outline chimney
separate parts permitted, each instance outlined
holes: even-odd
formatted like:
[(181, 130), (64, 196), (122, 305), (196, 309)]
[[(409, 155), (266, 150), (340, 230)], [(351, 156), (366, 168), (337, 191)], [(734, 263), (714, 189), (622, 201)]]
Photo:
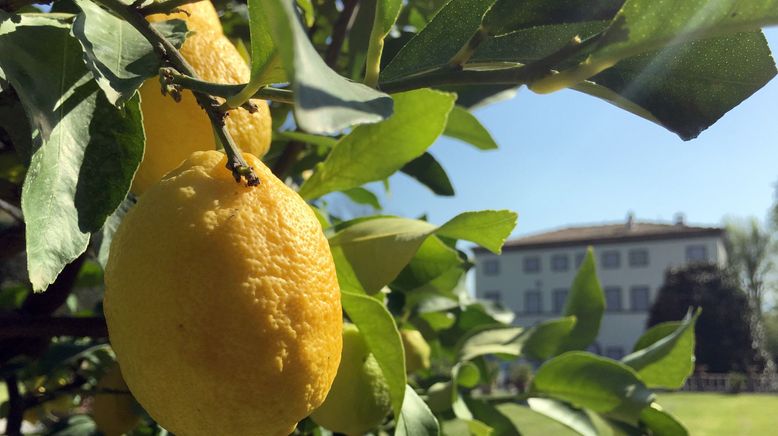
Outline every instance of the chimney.
[(635, 216), (634, 212), (630, 211), (627, 213), (626, 228), (628, 230), (632, 230), (635, 226)]
[(674, 216), (674, 224), (677, 226), (684, 226), (686, 225), (684, 213), (680, 212), (677, 212)]

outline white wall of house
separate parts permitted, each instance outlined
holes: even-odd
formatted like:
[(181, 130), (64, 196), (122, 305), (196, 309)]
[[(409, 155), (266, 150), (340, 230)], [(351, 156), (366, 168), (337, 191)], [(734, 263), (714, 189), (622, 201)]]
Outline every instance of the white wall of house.
[[(594, 245), (598, 276), (606, 295), (606, 312), (603, 318), (595, 352), (617, 358), (631, 351), (634, 343), (645, 329), (649, 309), (663, 283), (665, 271), (672, 266), (681, 266), (704, 254), (706, 259), (723, 265), (726, 261), (722, 237), (712, 236), (680, 238), (676, 237), (667, 240), (627, 241)], [(516, 313), (515, 324), (525, 327), (558, 316), (564, 305), (563, 294), (570, 286), (587, 247), (581, 245), (555, 248), (508, 249), (501, 255), (476, 252), (476, 294), (478, 298), (496, 300)], [(647, 264), (641, 265), (642, 255), (637, 253), (647, 253)], [(540, 266), (538, 271), (531, 271), (536, 263)], [(567, 269), (564, 268), (563, 258), (567, 258)]]

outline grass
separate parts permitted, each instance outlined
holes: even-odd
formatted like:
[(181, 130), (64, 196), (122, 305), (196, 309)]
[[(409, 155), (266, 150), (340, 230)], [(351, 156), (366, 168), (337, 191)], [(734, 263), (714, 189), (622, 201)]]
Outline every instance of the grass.
[[(691, 436), (747, 435), (752, 436), (773, 435), (778, 434), (778, 395), (756, 394), (745, 394), (733, 395), (710, 393), (667, 393), (659, 395), (658, 402), (687, 427)], [(511, 404), (504, 404), (497, 407), (516, 424), (524, 436), (543, 436), (554, 435), (564, 436), (577, 434), (562, 425), (522, 407)], [(603, 435), (609, 435), (610, 431), (603, 431)]]

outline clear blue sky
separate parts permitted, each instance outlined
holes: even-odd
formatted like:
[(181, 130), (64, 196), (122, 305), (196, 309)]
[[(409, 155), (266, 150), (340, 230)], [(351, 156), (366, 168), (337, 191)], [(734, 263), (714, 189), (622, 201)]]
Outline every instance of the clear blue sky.
[[(629, 210), (634, 211), (639, 219), (671, 220), (676, 212), (684, 212), (689, 223), (716, 225), (727, 215), (764, 217), (773, 200), (775, 183), (778, 179), (778, 78), (774, 80), (729, 113), (694, 140), (685, 142), (661, 127), (587, 95), (567, 90), (550, 95), (535, 95), (524, 87), (514, 99), (477, 110), (476, 115), (491, 132), (500, 146), (499, 151), (481, 152), (465, 144), (442, 137), (430, 150), (447, 170), (456, 191), (456, 197), (438, 197), (407, 176), (397, 175), (391, 179), (391, 195), (384, 200), (385, 212), (410, 217), (427, 214), (431, 222), (440, 224), (464, 210), (509, 209), (519, 212), (519, 221), (514, 236), (571, 224), (623, 220)], [(778, 28), (766, 31), (774, 53), (778, 53)], [(379, 185), (371, 185), (373, 191), (382, 191)]]

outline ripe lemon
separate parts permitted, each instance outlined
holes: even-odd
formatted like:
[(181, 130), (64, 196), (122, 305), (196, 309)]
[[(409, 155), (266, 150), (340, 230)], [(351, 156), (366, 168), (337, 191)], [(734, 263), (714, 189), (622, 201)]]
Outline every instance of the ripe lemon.
[(405, 353), (406, 373), (412, 373), (420, 369), (426, 369), (430, 367), (430, 355), (431, 351), (429, 346), (419, 331), (415, 330), (401, 330), (401, 337)]
[[(106, 436), (118, 436), (129, 432), (139, 424), (140, 418), (136, 411), (135, 401), (129, 392), (125, 393), (112, 392), (110, 393), (99, 393), (95, 395), (92, 410), (93, 418), (99, 430)], [(97, 385), (98, 390), (128, 391), (127, 386), (117, 363), (102, 376)]]
[(361, 435), (379, 425), (391, 409), (389, 389), (383, 374), (375, 358), (370, 352), (366, 343), (356, 326), (352, 324), (346, 324), (343, 328), (343, 350), (341, 360), (333, 386), (324, 403), (310, 415), (316, 423), (334, 432), (344, 433), (349, 436)]
[(219, 151), (196, 152), (152, 187), (126, 215), (113, 238), (105, 276), (104, 310), (111, 342), (130, 391), (151, 416), (167, 429), (180, 435), (286, 435), (325, 399), (337, 371), (342, 345), (342, 315), (337, 277), (328, 243), (311, 208), (252, 155), (243, 154), (262, 182), (252, 189), (235, 182), (226, 166), (226, 156)]
[[(139, 196), (169, 171), (176, 167), (194, 151), (214, 149), (216, 144), (208, 115), (199, 107), (191, 91), (182, 91), (182, 100), (178, 104), (170, 97), (161, 95), (159, 79), (154, 78), (146, 81), (140, 89), (146, 141), (144, 156), (133, 181), (132, 191)], [(185, 20), (190, 33), (179, 51), (204, 81), (231, 84), (246, 83), (250, 77), (250, 69), (235, 47), (223, 33), (217, 14), (210, 0), (182, 5), (178, 8), (185, 12), (169, 15), (152, 15), (148, 17), (151, 22), (176, 18)], [(265, 100), (252, 100), (259, 110), (253, 114), (242, 108), (231, 110), (226, 121), (227, 128), (240, 149), (260, 157), (266, 153), (270, 145), (271, 127), (269, 109)]]

